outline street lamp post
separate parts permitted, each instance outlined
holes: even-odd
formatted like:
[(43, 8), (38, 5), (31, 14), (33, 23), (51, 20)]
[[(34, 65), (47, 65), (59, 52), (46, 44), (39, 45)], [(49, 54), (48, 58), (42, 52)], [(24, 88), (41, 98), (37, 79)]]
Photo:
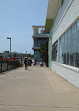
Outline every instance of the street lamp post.
[(6, 38), (10, 40), (10, 60), (11, 58), (11, 38), (9, 37)]

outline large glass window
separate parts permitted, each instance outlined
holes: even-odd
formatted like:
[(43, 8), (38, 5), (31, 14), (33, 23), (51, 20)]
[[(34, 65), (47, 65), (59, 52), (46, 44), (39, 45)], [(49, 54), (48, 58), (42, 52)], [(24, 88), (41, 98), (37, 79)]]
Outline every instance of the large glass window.
[(61, 0), (61, 8), (63, 6), (64, 2), (64, 0)]
[(42, 58), (40, 58), (40, 52), (36, 50), (34, 52), (34, 59), (38, 61), (36, 62), (41, 62), (42, 60)]
[(71, 40), (70, 53), (70, 64), (71, 66), (75, 66), (75, 40), (76, 36), (75, 38), (76, 32), (76, 24), (74, 24), (71, 29)]
[(70, 40), (71, 34), (71, 30), (72, 29), (68, 30), (67, 37), (67, 65), (70, 65)]
[(52, 46), (52, 60), (57, 62), (57, 46), (58, 42), (54, 42), (56, 43)]
[(79, 20), (77, 23), (76, 31), (77, 29), (76, 38), (76, 55), (75, 66), (78, 67), (79, 67)]
[(64, 64), (67, 64), (67, 31), (64, 36)]
[(57, 61), (57, 55), (60, 57), (58, 57), (59, 61), (58, 59), (59, 63), (64, 64), (65, 64), (77, 67), (79, 68), (79, 19), (67, 32), (60, 37), (59, 42), (59, 49), (58, 47), (59, 51), (59, 54), (57, 54), (57, 42), (53, 45), (53, 52), (52, 59), (53, 61)]
[(63, 35), (60, 39), (60, 49), (59, 53), (60, 51), (59, 58), (60, 58), (59, 62), (63, 64), (64, 62), (64, 37)]

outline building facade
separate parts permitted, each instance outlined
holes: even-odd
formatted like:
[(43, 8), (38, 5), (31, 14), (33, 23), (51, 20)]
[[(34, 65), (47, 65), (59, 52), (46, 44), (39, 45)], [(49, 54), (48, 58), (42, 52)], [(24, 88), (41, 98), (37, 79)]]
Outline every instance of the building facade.
[[(49, 61), (51, 65), (51, 69), (66, 80), (70, 82), (72, 84), (79, 88), (79, 0), (49, 0), (48, 8), (47, 13), (47, 18), (52, 18), (54, 21), (51, 31), (51, 35), (52, 39), (51, 38), (52, 47), (50, 51), (49, 52), (49, 56), (50, 54), (51, 53), (52, 53), (52, 57), (50, 61)], [(50, 46), (49, 44), (49, 48), (50, 50)]]
[(0, 53), (0, 61), (3, 60), (3, 53)]
[(45, 32), (45, 26), (32, 26), (33, 30), (34, 33), (32, 37), (33, 37), (34, 44), (32, 49), (34, 50), (34, 60), (37, 60), (37, 62), (42, 62), (43, 61), (41, 57), (40, 56), (40, 52), (38, 51), (40, 48), (40, 44), (43, 43), (48, 39), (49, 39), (49, 34)]
[(9, 51), (4, 51), (3, 53), (3, 57), (6, 58), (10, 56), (10, 55)]

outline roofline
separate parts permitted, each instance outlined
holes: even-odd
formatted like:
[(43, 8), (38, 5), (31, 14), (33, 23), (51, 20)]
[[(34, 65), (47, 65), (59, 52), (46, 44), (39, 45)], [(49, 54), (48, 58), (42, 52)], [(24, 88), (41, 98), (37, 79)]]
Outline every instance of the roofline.
[(32, 28), (45, 28), (45, 26), (39, 25), (33, 25)]
[(56, 15), (58, 9), (61, 2), (61, 0), (49, 0), (48, 5), (47, 14), (47, 18), (50, 19), (54, 19)]
[(41, 48), (39, 47), (32, 47), (32, 50), (39, 50)]
[(50, 37), (38, 37), (32, 36), (33, 40), (35, 38), (39, 38), (46, 39), (44, 38), (48, 39)]

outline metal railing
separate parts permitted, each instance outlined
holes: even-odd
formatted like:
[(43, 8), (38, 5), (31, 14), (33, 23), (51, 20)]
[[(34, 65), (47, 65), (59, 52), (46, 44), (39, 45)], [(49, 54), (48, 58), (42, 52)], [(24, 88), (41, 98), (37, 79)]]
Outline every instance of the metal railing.
[(14, 69), (18, 68), (20, 66), (20, 62), (18, 61), (0, 61), (0, 73), (3, 72)]
[(40, 47), (40, 45), (38, 45), (34, 44), (33, 47)]
[(43, 34), (35, 33), (34, 33), (32, 37), (34, 38), (34, 37), (38, 38), (36, 37), (42, 38), (40, 37), (45, 38), (49, 38), (49, 34), (41, 33)]

